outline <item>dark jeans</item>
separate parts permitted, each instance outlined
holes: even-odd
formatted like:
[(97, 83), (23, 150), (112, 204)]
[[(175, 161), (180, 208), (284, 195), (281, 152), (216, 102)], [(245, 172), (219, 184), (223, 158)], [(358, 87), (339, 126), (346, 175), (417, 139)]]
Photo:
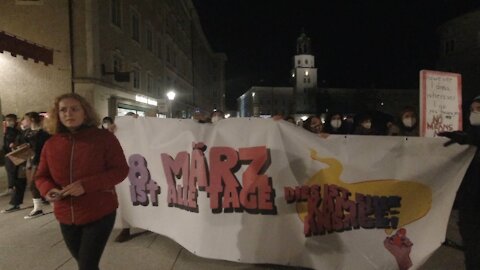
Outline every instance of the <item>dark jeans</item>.
[(61, 229), (64, 240), (71, 254), (76, 260), (78, 264), (79, 270), (98, 270), (100, 260), (108, 239), (113, 227), (116, 215), (116, 211), (98, 220), (88, 224), (82, 225), (70, 225), (60, 224)]
[(480, 217), (478, 213), (478, 208), (474, 209), (459, 209), (459, 230), (461, 235), (464, 248), (465, 262), (466, 270), (476, 270), (480, 269)]
[(17, 178), (17, 168), (13, 163), (8, 157), (5, 157), (5, 169), (7, 174), (8, 184), (8, 188), (13, 188), (15, 179)]
[(11, 195), (10, 204), (13, 205), (19, 205), (23, 203), (24, 196), (26, 188), (27, 183), (27, 179), (25, 178), (15, 178), (14, 181), (14, 185), (13, 183), (14, 190), (12, 194)]

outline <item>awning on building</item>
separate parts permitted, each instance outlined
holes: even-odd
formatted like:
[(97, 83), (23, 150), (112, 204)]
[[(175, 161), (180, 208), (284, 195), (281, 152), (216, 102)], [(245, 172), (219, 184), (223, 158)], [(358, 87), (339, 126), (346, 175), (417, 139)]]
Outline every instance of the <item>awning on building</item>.
[(49, 49), (45, 47), (19, 38), (13, 35), (8, 34), (4, 31), (0, 31), (0, 54), (7, 50), (13, 56), (21, 55), (25, 60), (29, 59), (33, 59), (35, 63), (42, 62), (46, 65), (50, 65), (53, 64), (53, 49)]

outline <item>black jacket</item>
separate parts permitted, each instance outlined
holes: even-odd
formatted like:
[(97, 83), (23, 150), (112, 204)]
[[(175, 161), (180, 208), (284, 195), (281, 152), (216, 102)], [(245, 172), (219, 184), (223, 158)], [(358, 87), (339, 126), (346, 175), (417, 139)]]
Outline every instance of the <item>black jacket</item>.
[(12, 149), (8, 146), (12, 143), (17, 143), (21, 132), (17, 128), (11, 127), (7, 127), (4, 135), (3, 146), (4, 153), (6, 154), (12, 151)]
[(28, 143), (29, 143), (34, 152), (34, 156), (32, 160), (32, 165), (36, 166), (39, 164), (41, 152), (44, 144), (50, 138), (50, 134), (49, 134), (45, 131), (43, 129), (35, 130), (27, 129), (23, 135), (24, 140)]
[(477, 150), (473, 159), (466, 173), (459, 189), (457, 193), (456, 204), (458, 208), (467, 209), (478, 209), (480, 206), (480, 126), (476, 126), (467, 131), (468, 136), (467, 143), (473, 145), (477, 146)]

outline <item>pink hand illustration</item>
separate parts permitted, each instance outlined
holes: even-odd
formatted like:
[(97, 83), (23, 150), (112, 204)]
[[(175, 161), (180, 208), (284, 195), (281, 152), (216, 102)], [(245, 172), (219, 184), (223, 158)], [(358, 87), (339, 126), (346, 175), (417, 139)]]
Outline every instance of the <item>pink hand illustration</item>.
[(411, 260), (409, 256), (412, 248), (413, 244), (406, 236), (406, 229), (400, 228), (392, 237), (387, 237), (384, 241), (384, 246), (395, 258), (399, 267), (399, 270), (407, 270), (413, 265)]

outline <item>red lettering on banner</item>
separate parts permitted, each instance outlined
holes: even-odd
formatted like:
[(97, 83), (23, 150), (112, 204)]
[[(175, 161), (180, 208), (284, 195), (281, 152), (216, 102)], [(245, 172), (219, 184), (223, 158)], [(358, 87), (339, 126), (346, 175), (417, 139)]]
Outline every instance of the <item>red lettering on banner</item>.
[[(234, 174), (238, 169), (234, 169), (238, 164), (238, 154), (233, 148), (227, 147), (213, 147), (210, 151), (210, 164), (211, 168), (210, 179), (210, 184), (207, 191), (210, 197), (210, 207), (215, 212), (220, 212), (222, 207), (222, 200), (224, 188), (231, 193), (237, 188), (240, 186)], [(232, 208), (232, 204), (239, 205), (239, 203), (234, 200), (233, 196), (227, 194), (230, 205), (224, 208)]]
[[(189, 186), (189, 165), (190, 155), (185, 151), (177, 154), (175, 160), (167, 154), (161, 154), (162, 163), (167, 181), (168, 188), (167, 197), (167, 202), (169, 206), (175, 206), (181, 208), (185, 208), (191, 211), (198, 211), (198, 207), (196, 203), (196, 187)], [(183, 185), (176, 185), (176, 180), (182, 178)]]
[(268, 211), (273, 210), (273, 202), (272, 183), (268, 177), (262, 173), (269, 167), (270, 163), (269, 154), (267, 149), (264, 145), (260, 147), (241, 148), (239, 152), (240, 159), (245, 162), (251, 162), (243, 174), (243, 187), (240, 193), (240, 201), (247, 211), (264, 210)]
[[(250, 213), (276, 214), (276, 208), (274, 199), (275, 195), (271, 178), (264, 174), (270, 165), (270, 156), (269, 151), (265, 146), (242, 148), (237, 151), (230, 147), (211, 147), (209, 154), (209, 160), (208, 165), (204, 153), (206, 146), (202, 143), (193, 143), (192, 159), (187, 152), (179, 152), (175, 159), (164, 152), (161, 156), (168, 187), (167, 203), (171, 207), (176, 207), (198, 212), (198, 206), (197, 202), (198, 190), (207, 192), (210, 202), (210, 207), (213, 213), (246, 211)], [(241, 182), (237, 179), (236, 174), (243, 164), (248, 166), (242, 176)], [(183, 178), (182, 185), (176, 185), (177, 179)]]
[(307, 201), (307, 212), (304, 221), (304, 234), (308, 237), (314, 235), (321, 235), (329, 233), (362, 228), (367, 229), (377, 228), (388, 229), (392, 228), (396, 229), (398, 225), (398, 217), (399, 211), (394, 209), (401, 206), (401, 197), (397, 196), (374, 196), (355, 193), (355, 200), (351, 199), (351, 193), (348, 189), (333, 185), (324, 184), (322, 191), (319, 185), (295, 187), (284, 187), (286, 203), (299, 203)]

